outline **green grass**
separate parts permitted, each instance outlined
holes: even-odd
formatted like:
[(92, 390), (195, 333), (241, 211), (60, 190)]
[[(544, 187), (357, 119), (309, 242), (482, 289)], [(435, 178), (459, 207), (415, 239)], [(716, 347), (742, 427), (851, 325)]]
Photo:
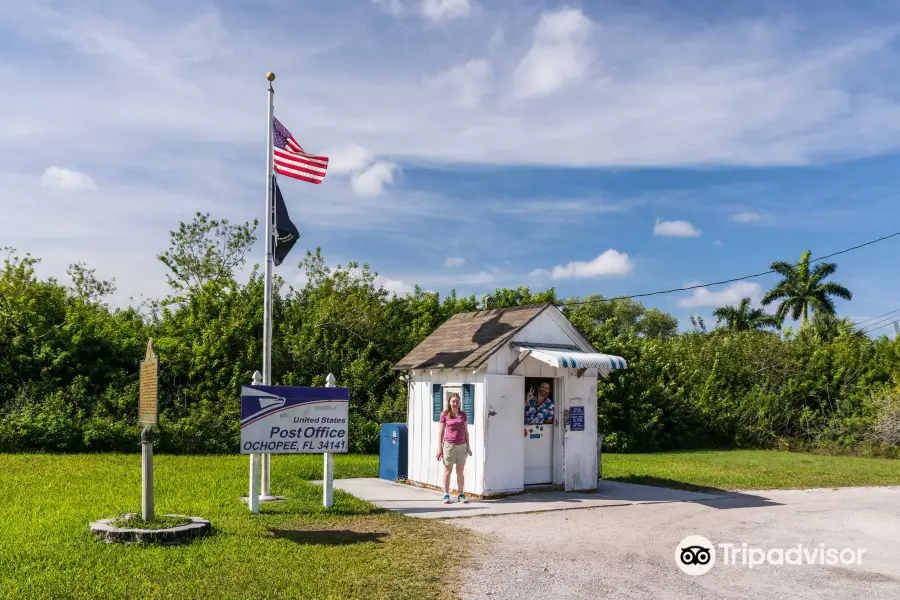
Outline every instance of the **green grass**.
[(130, 514), (126, 514), (112, 521), (111, 525), (121, 528), (138, 529), (145, 529), (149, 530), (170, 528), (185, 525), (192, 521), (188, 518), (177, 516), (155, 515), (153, 519), (146, 521), (142, 519), (140, 515)]
[[(252, 515), (239, 497), (247, 494), (249, 460), (244, 456), (155, 456), (155, 508), (158, 514), (180, 514), (210, 519), (214, 531), (208, 536), (181, 547), (107, 545), (90, 535), (88, 522), (140, 511), (140, 455), (0, 455), (0, 598), (20, 599), (37, 598), (324, 598), (436, 598), (450, 593), (461, 559), (456, 549), (450, 561), (446, 548), (467, 548), (467, 534), (442, 523), (385, 512), (335, 489), (335, 505), (329, 512), (321, 506), (322, 490), (305, 480), (322, 478), (322, 456), (273, 456), (272, 461), (272, 492), (290, 497), (287, 501), (263, 504), (259, 515)], [(336, 476), (372, 476), (377, 468), (377, 456), (335, 456)]]
[[(0, 599), (57, 598), (310, 598), (318, 599), (369, 598), (427, 599), (451, 595), (464, 557), (456, 549), (450, 557), (446, 548), (471, 548), (470, 534), (444, 523), (406, 517), (382, 510), (335, 490), (335, 506), (329, 511), (321, 506), (322, 489), (307, 482), (322, 477), (321, 455), (277, 456), (272, 457), (272, 492), (290, 497), (287, 501), (262, 505), (260, 515), (251, 515), (239, 498), (248, 492), (248, 460), (246, 456), (157, 456), (154, 460), (157, 515), (178, 514), (208, 518), (214, 527), (211, 535), (182, 547), (106, 545), (89, 534), (88, 522), (140, 512), (140, 455), (6, 455), (0, 454)], [(691, 489), (739, 490), (900, 484), (900, 460), (826, 456), (768, 451), (713, 451), (602, 456), (604, 479)], [(335, 455), (336, 477), (371, 477), (377, 475), (377, 456)]]
[(733, 451), (704, 451), (638, 454), (602, 454), (603, 479), (692, 490), (708, 489), (735, 490), (791, 489), (857, 486), (900, 485), (900, 460), (873, 458), (826, 456), (775, 451), (737, 450)]

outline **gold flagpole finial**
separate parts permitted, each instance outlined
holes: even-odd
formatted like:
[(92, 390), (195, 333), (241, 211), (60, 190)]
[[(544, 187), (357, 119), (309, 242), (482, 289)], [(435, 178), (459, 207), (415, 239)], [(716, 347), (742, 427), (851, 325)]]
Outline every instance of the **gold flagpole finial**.
[(275, 80), (275, 74), (272, 72), (268, 72), (266, 76), (266, 79), (271, 82)]

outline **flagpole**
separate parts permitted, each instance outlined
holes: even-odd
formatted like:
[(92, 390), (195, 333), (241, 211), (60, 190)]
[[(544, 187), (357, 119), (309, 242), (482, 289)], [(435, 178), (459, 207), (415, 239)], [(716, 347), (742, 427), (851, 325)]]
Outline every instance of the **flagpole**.
[[(265, 271), (263, 369), (263, 385), (271, 385), (271, 363), (273, 320), (273, 228), (273, 176), (273, 129), (274, 91), (272, 84), (275, 78), (274, 72), (266, 74), (269, 82), (268, 93), (267, 141), (266, 160), (266, 216), (265, 225), (266, 244), (265, 248), (266, 256)], [(264, 454), (262, 458), (262, 474), (261, 496), (266, 497), (270, 496), (270, 454)]]
[[(264, 213), (265, 243), (265, 263), (264, 274), (265, 278), (264, 297), (263, 349), (262, 385), (271, 385), (272, 308), (273, 268), (273, 118), (274, 90), (271, 83), (275, 78), (274, 73), (270, 72), (265, 76), (269, 82), (268, 93), (266, 161), (266, 201)], [(250, 480), (249, 501), (251, 512), (258, 513), (260, 496), (264, 498), (270, 497), (270, 454), (250, 454)]]

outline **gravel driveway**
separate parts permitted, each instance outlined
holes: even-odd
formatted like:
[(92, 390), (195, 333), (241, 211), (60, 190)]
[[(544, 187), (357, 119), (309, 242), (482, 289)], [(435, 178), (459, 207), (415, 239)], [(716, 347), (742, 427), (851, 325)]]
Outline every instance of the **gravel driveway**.
[[(760, 492), (702, 502), (677, 502), (458, 519), (451, 523), (485, 534), (477, 559), (466, 570), (462, 598), (499, 600), (627, 598), (682, 598), (694, 600), (721, 598), (900, 599), (900, 487)], [(760, 548), (767, 552), (774, 547), (788, 549), (801, 544), (809, 551), (818, 547), (864, 549), (861, 564), (828, 566), (819, 564), (758, 565), (751, 569), (741, 564), (722, 564), (721, 542)], [(682, 572), (675, 563), (676, 548), (687, 535), (703, 535), (718, 548), (715, 565), (707, 574), (692, 577)]]

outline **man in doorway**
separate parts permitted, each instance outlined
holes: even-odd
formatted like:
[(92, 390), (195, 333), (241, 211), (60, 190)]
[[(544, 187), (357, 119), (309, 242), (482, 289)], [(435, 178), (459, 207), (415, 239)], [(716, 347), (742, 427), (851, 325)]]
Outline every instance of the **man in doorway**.
[(547, 381), (540, 383), (536, 398), (534, 388), (530, 389), (525, 399), (525, 424), (529, 425), (552, 424), (555, 413), (555, 406), (550, 396), (550, 385)]

